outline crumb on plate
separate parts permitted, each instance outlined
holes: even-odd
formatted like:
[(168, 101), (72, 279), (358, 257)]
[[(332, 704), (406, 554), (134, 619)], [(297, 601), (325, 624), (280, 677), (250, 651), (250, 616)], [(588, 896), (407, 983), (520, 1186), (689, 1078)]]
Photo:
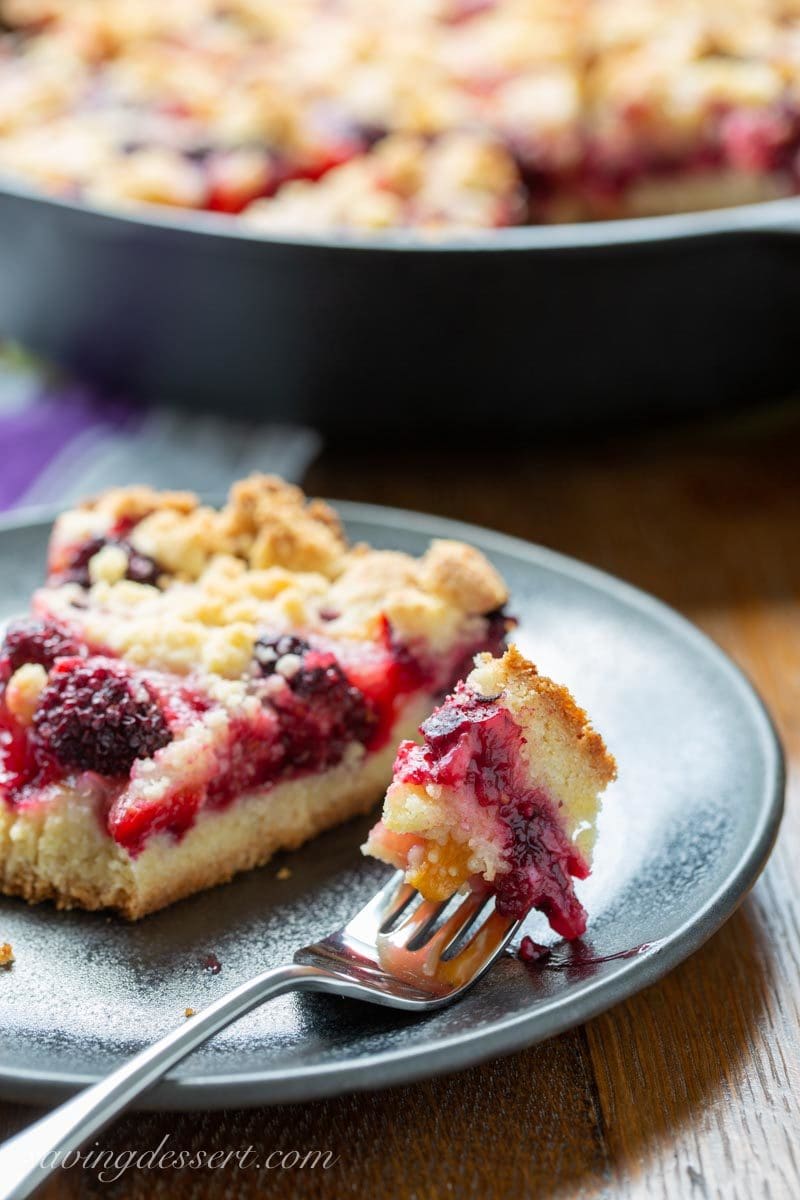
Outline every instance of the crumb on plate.
[(535, 962), (547, 957), (550, 953), (550, 948), (535, 942), (531, 937), (526, 935), (522, 940), (518, 949), (518, 956), (521, 961), (528, 963)]

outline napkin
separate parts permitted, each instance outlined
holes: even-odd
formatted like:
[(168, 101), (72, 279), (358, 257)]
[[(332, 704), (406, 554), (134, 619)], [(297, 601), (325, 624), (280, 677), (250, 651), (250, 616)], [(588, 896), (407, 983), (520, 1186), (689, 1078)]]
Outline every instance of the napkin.
[(0, 350), (0, 510), (39, 505), (64, 505), (110, 486), (136, 483), (222, 495), (234, 480), (254, 471), (276, 473), (291, 481), (300, 482), (320, 447), (320, 436), (308, 426), (247, 422), (177, 409), (166, 404), (143, 405), (125, 397), (106, 395), (88, 385), (53, 374), (46, 366), (10, 346)]

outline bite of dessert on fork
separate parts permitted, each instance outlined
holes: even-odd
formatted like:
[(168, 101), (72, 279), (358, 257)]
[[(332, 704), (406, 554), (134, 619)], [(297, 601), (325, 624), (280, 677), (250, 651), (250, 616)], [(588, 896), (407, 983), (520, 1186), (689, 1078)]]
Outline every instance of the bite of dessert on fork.
[(574, 892), (573, 880), (588, 877), (601, 793), (616, 775), (615, 761), (567, 690), (539, 673), (514, 645), (500, 658), (484, 653), (477, 656), (475, 668), (421, 726), (422, 744), (407, 740), (400, 745), (382, 815), (363, 848), (365, 852), (404, 870), (406, 881), (431, 901), (445, 901), (464, 885), (493, 893), (498, 914), (520, 920), (533, 908), (543, 912), (556, 932), (569, 940), (582, 936), (586, 927), (586, 912)]

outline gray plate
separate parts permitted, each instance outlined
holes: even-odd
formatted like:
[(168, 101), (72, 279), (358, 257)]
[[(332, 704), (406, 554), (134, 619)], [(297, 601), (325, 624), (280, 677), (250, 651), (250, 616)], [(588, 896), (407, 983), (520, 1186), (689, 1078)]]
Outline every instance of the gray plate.
[[(353, 1002), (310, 995), (281, 998), (250, 1015), (189, 1058), (147, 1099), (150, 1107), (193, 1109), (287, 1101), (409, 1081), (519, 1048), (575, 1025), (656, 980), (705, 941), (731, 913), (763, 868), (783, 811), (783, 766), (779, 743), (762, 705), (742, 675), (716, 647), (672, 610), (609, 576), (537, 547), (473, 527), (378, 507), (342, 504), (351, 536), (418, 554), (433, 535), (463, 538), (486, 551), (509, 582), (520, 623), (518, 641), (544, 671), (571, 686), (618, 758), (620, 778), (607, 794), (592, 878), (578, 888), (591, 917), (583, 947), (556, 946), (550, 959), (528, 968), (509, 955), (462, 1003), (421, 1019)], [(361, 859), (357, 850), (370, 821), (357, 821), (333, 831), (285, 859), (292, 877), (277, 881), (278, 861), (223, 888), (192, 898), (134, 925), (88, 913), (61, 913), (9, 899), (0, 900), (0, 940), (11, 940), (18, 960), (10, 972), (0, 972), (0, 1095), (52, 1101), (93, 1080), (182, 1020), (185, 1007), (199, 1008), (257, 970), (289, 960), (294, 950), (346, 921), (385, 876), (384, 867)], [(0, 617), (19, 610), (41, 574), (47, 527), (34, 523), (0, 528)], [(537, 940), (552, 941), (541, 918), (533, 916), (528, 930)], [(219, 957), (223, 971), (213, 976), (200, 965), (209, 952)]]

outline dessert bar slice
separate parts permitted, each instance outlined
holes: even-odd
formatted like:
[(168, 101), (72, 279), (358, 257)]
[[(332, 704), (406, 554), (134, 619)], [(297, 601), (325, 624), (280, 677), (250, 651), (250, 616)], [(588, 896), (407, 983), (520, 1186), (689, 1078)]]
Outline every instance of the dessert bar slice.
[(31, 613), (7, 625), (0, 647), (0, 890), (34, 901), (52, 897), (60, 907), (114, 908), (134, 919), (256, 864), (369, 807), (387, 786), (398, 738), (409, 736), (463, 671), (476, 651), (501, 647), (506, 630), (504, 582), (478, 551), (456, 541), (435, 541), (421, 558), (347, 543), (334, 511), (274, 477), (253, 477), (236, 485), (220, 511), (201, 505), (193, 495), (136, 488), (111, 491), (58, 518), (52, 534), (47, 584), (33, 597)]
[(406, 740), (399, 749), (382, 817), (369, 836), (364, 851), (405, 870), (407, 880), (430, 900), (446, 900), (464, 883), (491, 890), (499, 913), (522, 920), (533, 907), (544, 912), (556, 933), (571, 939), (584, 934), (587, 916), (574, 891), (573, 881), (589, 875), (600, 794), (616, 774), (615, 762), (566, 689), (543, 676), (513, 646), (499, 659), (487, 653), (477, 656), (475, 669), (422, 725), (423, 745)]

